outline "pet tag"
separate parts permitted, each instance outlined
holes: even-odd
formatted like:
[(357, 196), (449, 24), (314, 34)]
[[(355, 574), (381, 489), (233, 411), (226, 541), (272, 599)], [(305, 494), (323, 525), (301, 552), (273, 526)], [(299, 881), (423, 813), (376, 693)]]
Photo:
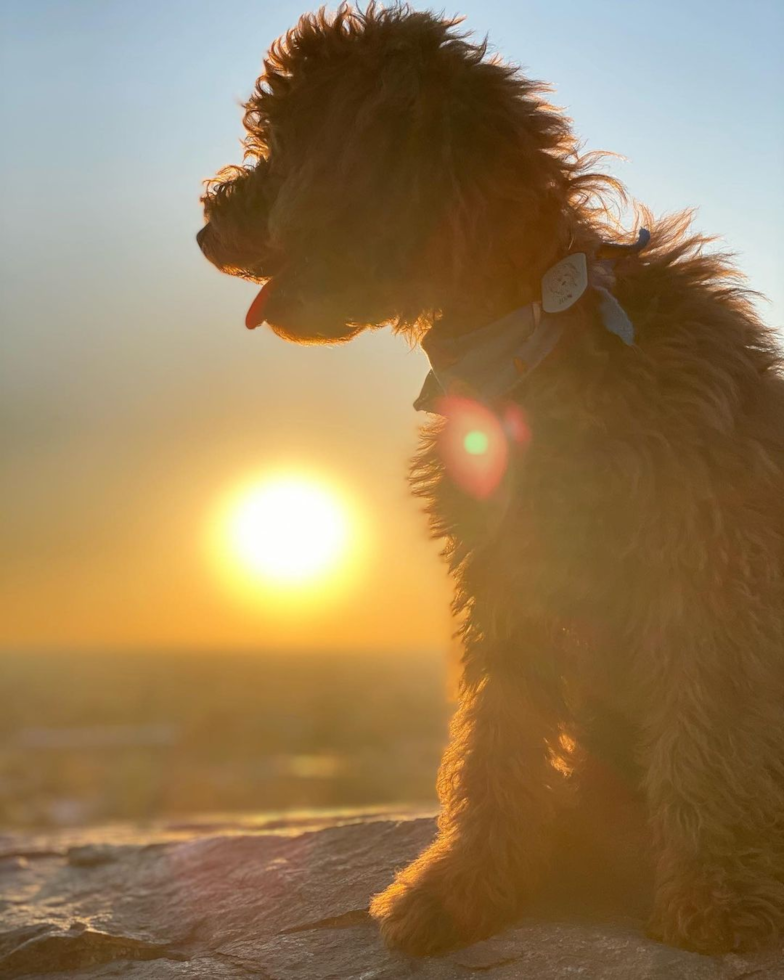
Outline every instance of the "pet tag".
[(542, 308), (547, 313), (559, 313), (571, 307), (584, 293), (588, 285), (587, 261), (585, 253), (580, 252), (569, 255), (550, 268), (541, 279)]

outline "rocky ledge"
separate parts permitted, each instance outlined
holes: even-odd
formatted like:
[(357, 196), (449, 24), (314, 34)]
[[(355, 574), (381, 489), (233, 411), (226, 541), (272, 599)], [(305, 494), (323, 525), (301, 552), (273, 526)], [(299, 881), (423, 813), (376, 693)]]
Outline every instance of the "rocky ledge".
[(0, 837), (0, 971), (3, 980), (120, 977), (130, 980), (233, 980), (238, 977), (265, 980), (450, 980), (473, 977), (537, 980), (784, 980), (784, 952), (780, 949), (750, 956), (706, 957), (665, 947), (643, 936), (644, 899), (618, 896), (602, 863), (583, 868), (571, 883), (564, 871), (560, 893), (545, 898), (537, 914), (494, 938), (440, 958), (410, 960), (386, 952), (366, 911), (371, 894), (386, 886), (396, 869), (412, 858), (434, 834), (433, 818), (373, 813), (314, 818), (220, 822), (148, 828), (144, 831), (116, 828), (84, 834), (8, 835)]

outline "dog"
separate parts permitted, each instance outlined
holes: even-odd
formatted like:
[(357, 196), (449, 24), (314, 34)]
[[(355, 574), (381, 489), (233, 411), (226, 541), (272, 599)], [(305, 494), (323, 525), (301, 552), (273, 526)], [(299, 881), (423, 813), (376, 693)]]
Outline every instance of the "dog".
[(731, 258), (705, 249), (710, 240), (689, 231), (690, 213), (657, 219), (636, 205), (634, 234), (621, 233), (613, 209), (624, 188), (600, 170), (601, 155), (581, 156), (568, 119), (548, 102), (548, 88), (492, 56), (450, 20), (402, 6), (371, 6), (304, 15), (294, 29), (272, 44), (244, 113), (245, 159), (207, 182), (199, 246), (217, 269), (263, 285), (246, 319), (298, 344), (343, 343), (365, 329), (388, 325), (427, 351), (433, 368), (416, 406), (430, 414), (412, 470), (413, 492), (422, 496), (455, 583), (454, 612), (463, 650), (461, 695), (438, 778), (441, 811), (437, 839), (370, 904), (387, 944), (413, 955), (433, 954), (486, 937), (522, 915), (548, 875), (560, 816), (579, 807), (582, 779), (606, 744), (637, 776), (646, 802), (656, 879), (650, 933), (664, 942), (709, 954), (773, 942), (784, 922), (784, 382), (779, 341), (759, 318)]

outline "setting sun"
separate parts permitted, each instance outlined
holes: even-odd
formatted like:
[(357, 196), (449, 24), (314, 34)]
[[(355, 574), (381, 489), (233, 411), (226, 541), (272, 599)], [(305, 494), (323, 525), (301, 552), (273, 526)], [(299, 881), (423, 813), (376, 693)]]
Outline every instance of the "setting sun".
[(212, 524), (212, 541), (219, 564), (232, 587), (250, 597), (268, 593), (280, 599), (309, 596), (309, 601), (332, 595), (345, 578), (347, 567), (355, 561), (360, 544), (356, 508), (350, 507), (343, 493), (317, 473), (277, 471), (256, 476), (235, 487), (223, 497)]
[(348, 535), (348, 526), (344, 509), (333, 493), (318, 484), (296, 477), (278, 477), (250, 488), (239, 500), (229, 519), (229, 534), (232, 547), (238, 559), (249, 572), (283, 583), (298, 583), (311, 580), (334, 567), (346, 550)]

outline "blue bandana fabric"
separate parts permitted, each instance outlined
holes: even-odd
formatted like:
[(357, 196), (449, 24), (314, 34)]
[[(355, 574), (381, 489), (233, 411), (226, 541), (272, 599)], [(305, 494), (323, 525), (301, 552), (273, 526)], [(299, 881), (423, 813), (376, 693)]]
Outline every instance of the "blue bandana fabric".
[[(579, 297), (558, 313), (546, 313), (538, 301), (515, 310), (485, 327), (459, 337), (442, 339), (428, 334), (422, 345), (431, 362), (431, 370), (413, 407), (438, 415), (437, 400), (449, 393), (467, 395), (490, 405), (510, 392), (519, 382), (537, 368), (552, 351), (562, 337), (568, 317), (568, 310)], [(634, 344), (634, 327), (626, 313), (612, 293), (614, 263), (620, 258), (641, 251), (650, 243), (650, 231), (641, 228), (637, 242), (626, 246), (608, 242), (600, 251), (604, 257), (589, 264), (586, 291), (590, 290), (599, 296), (599, 313), (603, 326), (627, 345)]]

